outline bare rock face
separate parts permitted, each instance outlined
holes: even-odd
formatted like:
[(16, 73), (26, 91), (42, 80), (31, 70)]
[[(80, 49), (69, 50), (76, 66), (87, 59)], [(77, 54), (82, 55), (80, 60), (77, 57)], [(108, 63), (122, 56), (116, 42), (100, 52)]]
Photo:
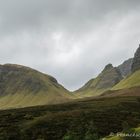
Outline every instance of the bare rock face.
[(131, 68), (132, 66), (133, 58), (131, 58), (125, 61), (120, 65), (119, 64), (118, 68), (120, 71), (123, 77), (126, 77), (131, 74)]
[(140, 70), (140, 44), (139, 47), (136, 52), (134, 56), (134, 57), (131, 70), (132, 72), (133, 73), (138, 70)]

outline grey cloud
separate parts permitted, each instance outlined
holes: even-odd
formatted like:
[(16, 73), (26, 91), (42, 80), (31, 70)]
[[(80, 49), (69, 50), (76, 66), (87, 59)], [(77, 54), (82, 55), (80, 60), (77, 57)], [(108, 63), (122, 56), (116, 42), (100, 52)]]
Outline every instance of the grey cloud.
[(138, 46), (140, 33), (139, 29), (140, 21), (140, 0), (119, 0), (115, 1), (109, 0), (47, 0), (0, 0), (0, 63), (16, 63), (26, 65), (37, 69), (43, 72), (53, 75), (67, 88), (72, 90), (78, 88), (91, 78), (95, 77), (104, 67), (108, 63), (112, 63), (115, 65), (119, 65), (124, 60), (130, 57), (132, 57), (135, 50)]
[(80, 31), (82, 26), (87, 28), (84, 30), (87, 30), (88, 26), (93, 26), (99, 20), (103, 18), (107, 14), (117, 11), (120, 15), (128, 13), (129, 11), (137, 9), (139, 4), (140, 4), (138, 0), (135, 0), (135, 2), (131, 0), (116, 1), (108, 0), (76, 0), (68, 1), (70, 0), (58, 0), (60, 1), (54, 0), (23, 0), (25, 1), (19, 0), (5, 0), (0, 3), (0, 14), (3, 21), (1, 28), (2, 31), (5, 32), (11, 31), (14, 32), (17, 30), (24, 30), (28, 29), (39, 30), (42, 26), (46, 26), (43, 29), (45, 28), (49, 30), (52, 28), (60, 28), (60, 29), (65, 27), (65, 30), (71, 30), (75, 31), (76, 30)]

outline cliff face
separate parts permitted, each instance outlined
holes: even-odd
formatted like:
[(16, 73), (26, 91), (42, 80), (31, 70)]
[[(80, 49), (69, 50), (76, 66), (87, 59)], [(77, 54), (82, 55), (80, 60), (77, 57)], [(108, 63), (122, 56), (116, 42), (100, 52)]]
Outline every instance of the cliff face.
[(136, 52), (134, 56), (133, 62), (132, 65), (132, 70), (131, 68), (132, 72), (133, 73), (138, 70), (140, 69), (140, 44), (139, 47)]
[(123, 77), (126, 77), (131, 74), (131, 68), (132, 66), (133, 58), (131, 58), (125, 61), (120, 65), (119, 64), (118, 68), (120, 71)]

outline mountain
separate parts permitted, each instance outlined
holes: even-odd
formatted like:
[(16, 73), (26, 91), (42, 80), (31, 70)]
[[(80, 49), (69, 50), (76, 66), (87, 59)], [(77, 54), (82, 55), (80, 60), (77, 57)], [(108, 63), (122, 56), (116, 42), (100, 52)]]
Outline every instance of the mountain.
[(92, 79), (89, 81), (81, 88), (75, 92), (76, 94), (77, 95), (81, 97), (96, 96), (102, 93), (107, 90), (108, 90), (121, 81), (123, 78), (119, 70), (118, 69), (118, 68), (112, 66), (112, 64), (108, 64), (100, 74), (94, 79)]
[(122, 64), (118, 66), (118, 68), (120, 71), (123, 77), (126, 77), (131, 74), (131, 69), (133, 61), (133, 58), (131, 58), (127, 60), (122, 63)]
[(42, 73), (30, 68), (24, 66), (13, 64), (6, 64), (4, 65), (0, 65), (0, 109), (5, 108), (23, 107), (39, 105), (50, 104), (62, 103), (62, 102), (70, 100), (72, 96), (65, 88), (58, 83), (56, 79), (48, 75)]
[(122, 65), (126, 64), (128, 68), (130, 67), (130, 63), (132, 63), (131, 68), (131, 73), (125, 77), (124, 78), (123, 80), (122, 80), (108, 91), (104, 92), (101, 96), (103, 97), (104, 96), (108, 97), (119, 96), (140, 96), (140, 68), (140, 45), (136, 52), (133, 59), (130, 59), (126, 61), (121, 65), (120, 65), (123, 70), (126, 69)]
[(140, 86), (140, 45), (136, 52), (132, 61), (132, 64), (131, 68), (132, 74), (125, 78), (119, 83), (113, 87), (113, 90), (124, 89), (129, 88), (136, 87)]
[(133, 73), (138, 70), (140, 69), (140, 44), (139, 47), (136, 52), (134, 56), (133, 62), (132, 65), (132, 71)]

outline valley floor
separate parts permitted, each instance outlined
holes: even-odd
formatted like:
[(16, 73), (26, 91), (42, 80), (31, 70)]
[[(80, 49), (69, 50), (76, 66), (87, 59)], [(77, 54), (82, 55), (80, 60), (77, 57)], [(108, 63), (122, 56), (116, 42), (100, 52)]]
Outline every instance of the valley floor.
[[(20, 109), (6, 110), (0, 111), (0, 140), (98, 140), (107, 136), (112, 132), (113, 133), (121, 132), (129, 130), (129, 129), (139, 127), (140, 121), (140, 96), (131, 97), (133, 96), (126, 97), (126, 96), (115, 97), (94, 99), (90, 98), (85, 100), (78, 101), (74, 101), (70, 103), (57, 105), (43, 106), (32, 107)], [(110, 138), (110, 140), (119, 140), (116, 138)]]

